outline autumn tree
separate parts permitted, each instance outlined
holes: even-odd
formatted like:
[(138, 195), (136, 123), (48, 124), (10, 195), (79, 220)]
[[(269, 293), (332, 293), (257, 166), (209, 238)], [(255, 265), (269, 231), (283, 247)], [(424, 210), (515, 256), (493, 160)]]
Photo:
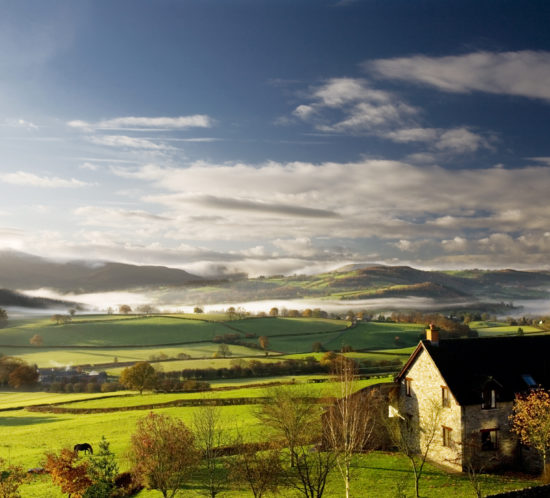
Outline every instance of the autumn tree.
[(346, 498), (350, 497), (351, 476), (351, 464), (354, 453), (367, 451), (372, 438), (374, 428), (375, 414), (369, 395), (363, 396), (356, 392), (358, 387), (356, 381), (357, 367), (354, 361), (340, 356), (333, 362), (332, 375), (335, 387), (335, 401), (328, 409), (324, 419), (325, 423), (326, 441), (329, 447), (335, 454), (337, 467), (341, 474), (344, 484)]
[(203, 309), (201, 307), (197, 306), (195, 308), (194, 306), (193, 312), (196, 314), (201, 314), (203, 313)]
[(132, 310), (132, 309), (129, 305), (125, 304), (119, 306), (119, 313), (125, 314), (129, 314)]
[(87, 473), (89, 465), (87, 461), (79, 461), (76, 452), (69, 448), (63, 448), (59, 455), (52, 453), (47, 453), (44, 468), (50, 475), (53, 483), (60, 487), (62, 492), (68, 494), (73, 498), (82, 498), (87, 489), (92, 483)]
[(258, 342), (260, 346), (264, 351), (266, 356), (268, 356), (268, 352), (267, 348), (269, 347), (269, 340), (267, 336), (261, 336), (258, 338)]
[(0, 458), (0, 498), (20, 498), (19, 487), (23, 484), (29, 481), (29, 476), (21, 466), (6, 465), (6, 461), (2, 458)]
[(35, 334), (30, 338), (29, 343), (34, 346), (42, 346), (43, 344), (43, 339), (41, 335), (39, 334)]
[(121, 373), (119, 381), (126, 388), (138, 390), (141, 396), (144, 389), (151, 389), (155, 387), (158, 379), (157, 374), (154, 368), (150, 363), (144, 361), (142, 362), (138, 362), (132, 366), (124, 369)]
[(227, 470), (220, 460), (220, 448), (230, 445), (230, 440), (223, 422), (220, 407), (212, 405), (203, 405), (194, 413), (193, 420), (193, 430), (195, 437), (195, 442), (198, 450), (202, 458), (201, 465), (203, 472), (203, 480), (206, 490), (206, 495), (213, 498), (227, 487)]
[(525, 394), (517, 394), (514, 402), (510, 418), (511, 424), (511, 430), (518, 435), (521, 443), (533, 448), (542, 456), (544, 477), (548, 478), (547, 465), (547, 461), (550, 448), (550, 391), (540, 388), (534, 389)]
[(199, 458), (199, 454), (196, 448), (193, 434), (182, 421), (168, 416), (151, 412), (145, 417), (138, 420), (135, 433), (131, 437), (130, 459), (134, 469), (134, 474), (142, 477), (144, 485), (149, 489), (159, 490), (165, 498), (173, 498), (197, 465)]
[(39, 375), (37, 370), (35, 366), (31, 366), (26, 364), (22, 364), (17, 366), (14, 370), (10, 372), (8, 382), (10, 386), (16, 389), (23, 387), (32, 387), (37, 383)]
[(279, 315), (279, 311), (277, 307), (272, 307), (269, 312), (269, 315), (273, 317), (277, 317)]

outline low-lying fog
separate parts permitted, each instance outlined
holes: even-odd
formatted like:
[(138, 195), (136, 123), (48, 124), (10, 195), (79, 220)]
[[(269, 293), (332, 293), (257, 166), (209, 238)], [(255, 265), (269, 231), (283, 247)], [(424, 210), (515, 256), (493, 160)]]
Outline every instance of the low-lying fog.
[[(81, 294), (61, 294), (50, 289), (38, 289), (30, 291), (19, 291), (30, 296), (78, 302), (88, 308), (78, 313), (106, 312), (110, 308), (116, 310), (120, 304), (128, 304), (133, 308), (145, 304), (150, 304), (165, 312), (192, 312), (195, 306), (199, 306), (206, 312), (223, 311), (231, 306), (243, 308), (247, 311), (255, 313), (263, 311), (268, 312), (272, 307), (302, 310), (308, 308), (320, 308), (329, 312), (344, 312), (350, 309), (356, 310), (382, 310), (386, 311), (407, 309), (426, 310), (448, 309), (452, 307), (466, 307), (475, 303), (469, 301), (452, 302), (446, 301), (442, 302), (429, 298), (414, 297), (400, 298), (384, 298), (364, 300), (351, 300), (341, 301), (316, 299), (294, 300), (275, 299), (261, 301), (231, 302), (211, 304), (174, 302), (174, 296), (170, 295), (170, 300), (159, 291), (150, 291), (146, 293), (125, 291)], [(513, 303), (517, 306), (523, 306), (522, 310), (518, 310), (513, 315), (542, 315), (550, 313), (550, 300), (518, 300)], [(66, 309), (31, 310), (24, 308), (12, 308), (11, 316), (23, 314), (49, 314), (57, 312), (65, 313)]]

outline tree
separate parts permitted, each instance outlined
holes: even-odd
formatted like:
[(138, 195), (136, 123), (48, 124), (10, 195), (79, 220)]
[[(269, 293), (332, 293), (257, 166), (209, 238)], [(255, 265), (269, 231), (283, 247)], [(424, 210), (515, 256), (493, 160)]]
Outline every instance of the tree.
[(258, 342), (260, 346), (264, 351), (266, 356), (268, 356), (268, 352), (267, 349), (269, 346), (269, 340), (267, 336), (261, 336), (258, 338)]
[(272, 307), (269, 312), (269, 315), (273, 317), (277, 317), (279, 315), (279, 311), (277, 307)]
[(307, 498), (320, 498), (324, 491), (327, 478), (335, 463), (335, 458), (333, 452), (324, 452), (317, 450), (322, 441), (322, 428), (321, 417), (324, 410), (317, 400), (304, 391), (298, 391), (285, 386), (275, 388), (270, 391), (271, 396), (265, 399), (260, 410), (256, 415), (263, 425), (271, 428), (277, 438), (282, 440), (289, 451), (291, 468), (285, 473), (285, 480), (289, 486), (293, 487)]
[(93, 484), (85, 491), (84, 498), (102, 498), (110, 496), (115, 487), (115, 480), (118, 474), (118, 467), (115, 456), (110, 450), (108, 442), (103, 435), (99, 445), (99, 449), (89, 461), (88, 474)]
[(12, 465), (6, 466), (6, 461), (2, 458), (0, 458), (0, 498), (20, 498), (19, 487), (23, 484), (29, 481), (29, 476), (22, 467)]
[(441, 418), (442, 404), (440, 400), (427, 400), (428, 407), (427, 411), (420, 420), (416, 420), (412, 416), (400, 417), (394, 417), (387, 419), (388, 425), (387, 424), (388, 433), (393, 442), (401, 453), (406, 456), (410, 463), (413, 471), (415, 482), (415, 496), (419, 498), (419, 483), (422, 476), (425, 463), (428, 457), (432, 445), (441, 428), (440, 422)]
[(313, 313), (313, 312), (310, 308), (303, 310), (301, 315), (305, 318), (311, 318)]
[(130, 459), (134, 468), (134, 474), (141, 476), (148, 489), (155, 489), (161, 492), (164, 497), (174, 497), (185, 481), (198, 463), (199, 455), (196, 448), (193, 434), (182, 421), (171, 417), (151, 412), (145, 417), (138, 420), (135, 433), (131, 437)]
[(129, 314), (132, 310), (132, 309), (129, 305), (125, 304), (119, 306), (119, 313), (125, 314)]
[(8, 320), (8, 315), (6, 310), (2, 308), (0, 308), (0, 328), (4, 327), (6, 324)]
[(227, 356), (231, 356), (232, 354), (228, 345), (223, 343), (219, 345), (217, 353), (217, 356), (222, 356), (220, 357), (226, 358)]
[(41, 335), (39, 334), (34, 334), (29, 341), (30, 344), (36, 346), (42, 346), (43, 344), (43, 339)]
[(344, 482), (346, 498), (350, 497), (351, 471), (351, 462), (354, 453), (359, 451), (364, 452), (369, 449), (369, 445), (373, 433), (375, 414), (371, 404), (370, 395), (362, 396), (357, 391), (356, 378), (357, 368), (355, 362), (340, 355), (333, 363), (332, 372), (336, 388), (336, 399), (325, 415), (325, 424), (326, 440), (329, 447), (334, 453), (336, 458), (336, 463)]
[(71, 317), (75, 317), (74, 316), (76, 313), (76, 309), (72, 308), (70, 310), (69, 308), (69, 313)]
[(233, 320), (235, 318), (236, 312), (235, 308), (232, 306), (228, 308), (227, 308), (226, 312), (228, 316), (229, 320)]
[(531, 390), (528, 394), (517, 394), (512, 409), (512, 414), (510, 417), (512, 432), (518, 435), (521, 442), (527, 446), (534, 448), (540, 455), (543, 462), (543, 471), (545, 479), (548, 475), (547, 468), (547, 460), (550, 447), (550, 391), (540, 388)]
[(203, 313), (203, 309), (201, 307), (197, 306), (195, 308), (194, 306), (193, 312), (196, 314), (201, 314)]
[(130, 367), (125, 368), (121, 373), (119, 381), (122, 385), (130, 389), (138, 390), (141, 396), (144, 389), (151, 389), (155, 387), (157, 383), (157, 373), (152, 365), (147, 362), (138, 362)]
[(305, 391), (301, 392), (286, 386), (278, 386), (269, 390), (270, 396), (266, 397), (255, 415), (263, 425), (271, 428), (279, 438), (283, 440), (289, 450), (291, 458), (291, 466), (294, 466), (294, 448), (300, 444), (308, 444), (310, 434), (307, 427), (320, 423), (320, 416), (319, 405), (311, 402)]
[(20, 364), (22, 365), (17, 366), (14, 370), (10, 372), (8, 382), (11, 387), (18, 389), (22, 387), (30, 387), (36, 384), (38, 380), (39, 375), (36, 367), (25, 364)]
[(71, 448), (63, 448), (59, 455), (52, 453), (47, 453), (44, 465), (45, 470), (49, 473), (54, 484), (58, 485), (63, 493), (66, 493), (73, 498), (82, 498), (87, 489), (92, 483), (87, 474), (88, 466), (88, 462), (84, 461), (78, 464), (78, 456)]
[(262, 498), (266, 493), (270, 492), (274, 493), (278, 490), (282, 474), (281, 458), (279, 450), (273, 449), (265, 451), (259, 451), (251, 445), (246, 445), (240, 444), (242, 449), (236, 457), (229, 463), (229, 471), (231, 479), (237, 482), (247, 484), (251, 490), (254, 498)]
[(220, 448), (228, 446), (230, 442), (222, 421), (220, 407), (212, 405), (204, 405), (195, 412), (193, 418), (193, 426), (196, 444), (199, 451), (202, 457), (201, 463), (204, 473), (204, 480), (207, 496), (215, 498), (218, 493), (227, 488), (227, 470), (220, 460)]
[(323, 351), (323, 347), (322, 343), (317, 341), (312, 344), (312, 352), (321, 352)]

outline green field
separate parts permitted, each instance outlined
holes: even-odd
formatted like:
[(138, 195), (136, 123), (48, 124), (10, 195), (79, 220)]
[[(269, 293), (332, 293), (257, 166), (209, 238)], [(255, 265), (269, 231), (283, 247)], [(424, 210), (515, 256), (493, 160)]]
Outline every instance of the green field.
[[(58, 451), (63, 447), (71, 447), (77, 442), (89, 442), (96, 447), (102, 435), (106, 436), (122, 470), (127, 469), (129, 465), (126, 455), (130, 437), (138, 420), (147, 413), (138, 409), (104, 414), (64, 414), (36, 413), (23, 410), (3, 412), (0, 421), (0, 456), (27, 468), (40, 466), (45, 451)], [(397, 490), (397, 484), (402, 484), (407, 494), (411, 496), (413, 483), (412, 473), (406, 459), (398, 454), (375, 452), (366, 456), (358, 455), (354, 461), (352, 485), (353, 496), (394, 497)], [(453, 496), (473, 496), (466, 475), (449, 474), (434, 466), (428, 464), (421, 482), (421, 495), (428, 497)], [(220, 406), (226, 429), (234, 436), (238, 429), (248, 442), (262, 440), (269, 435), (254, 416), (257, 405)], [(48, 476), (37, 476), (32, 483), (22, 488), (22, 498), (55, 498), (63, 496), (52, 484)], [(172, 399), (173, 395), (135, 396), (75, 403), (79, 407), (102, 406), (131, 406), (135, 401), (160, 402)], [(484, 483), (487, 491), (495, 491), (521, 488), (538, 482), (513, 476), (484, 476)], [(201, 411), (200, 407), (162, 408), (154, 411), (182, 419), (187, 424), (191, 424), (194, 414)], [(340, 477), (336, 471), (330, 477), (325, 496), (329, 498), (341, 496), (343, 491)], [(218, 393), (227, 397), (231, 393), (246, 394), (249, 398), (266, 390), (251, 388)], [(234, 498), (253, 496), (247, 489), (234, 488), (224, 495)], [(143, 491), (138, 496), (145, 498), (159, 496), (159, 492)], [(183, 496), (199, 496), (197, 490), (188, 489), (183, 491)], [(308, 385), (307, 389), (319, 390), (324, 386)], [(283, 490), (282, 496), (296, 496), (287, 490)], [(199, 482), (191, 480), (190, 485), (195, 488)], [(56, 395), (51, 399), (60, 400)]]
[[(294, 318), (256, 318), (238, 319), (227, 322), (224, 314), (211, 315), (219, 321), (203, 321), (208, 315), (191, 315), (179, 314), (170, 316), (133, 316), (107, 315), (77, 316), (71, 324), (59, 325), (46, 318), (10, 321), (8, 327), (0, 330), (0, 354), (20, 357), (30, 364), (36, 364), (42, 368), (81, 365), (93, 365), (110, 364), (107, 368), (109, 373), (118, 374), (124, 365), (117, 368), (115, 362), (124, 363), (148, 360), (160, 356), (174, 358), (183, 353), (190, 356), (190, 360), (166, 361), (156, 364), (165, 371), (192, 368), (219, 368), (228, 367), (233, 357), (261, 357), (265, 354), (258, 347), (258, 336), (264, 335), (269, 338), (268, 350), (273, 354), (298, 354), (311, 352), (313, 343), (319, 342), (325, 350), (338, 350), (346, 344), (356, 350), (392, 349), (415, 345), (422, 330), (420, 325), (370, 322), (360, 323), (352, 329), (350, 322), (341, 320)], [(240, 341), (251, 346), (230, 344), (231, 358), (211, 359), (220, 346), (211, 339), (226, 334), (236, 334)], [(36, 333), (44, 339), (41, 347), (30, 347), (29, 340)]]

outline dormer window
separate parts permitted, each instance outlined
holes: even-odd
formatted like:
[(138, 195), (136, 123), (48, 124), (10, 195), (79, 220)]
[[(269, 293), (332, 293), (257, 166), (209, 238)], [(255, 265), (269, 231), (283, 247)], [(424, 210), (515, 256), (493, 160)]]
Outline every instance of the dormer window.
[(494, 388), (488, 388), (483, 391), (482, 398), (482, 408), (485, 409), (492, 409), (496, 408), (496, 392)]
[(442, 391), (442, 406), (445, 407), (451, 407), (449, 387), (445, 386), (441, 386)]

